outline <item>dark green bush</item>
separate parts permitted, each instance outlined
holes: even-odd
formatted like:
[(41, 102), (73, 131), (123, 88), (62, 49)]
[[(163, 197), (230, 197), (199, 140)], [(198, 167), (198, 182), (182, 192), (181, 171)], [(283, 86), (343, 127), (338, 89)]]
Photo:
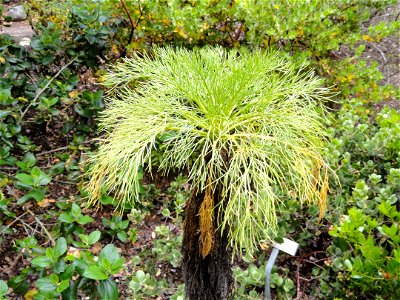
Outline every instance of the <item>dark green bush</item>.
[(334, 186), (332, 191), (335, 210), (331, 217), (335, 221), (329, 233), (333, 238), (332, 245), (328, 247), (327, 252), (331, 258), (327, 262), (328, 268), (321, 273), (322, 279), (320, 288), (323, 295), (356, 299), (398, 299), (400, 295), (400, 230), (399, 226), (400, 216), (399, 210), (400, 188), (400, 114), (395, 110), (385, 106), (377, 111), (368, 109), (360, 100), (353, 100), (343, 106), (337, 116), (337, 120), (332, 131), (332, 138), (327, 152), (333, 166), (335, 166), (340, 185)]
[[(311, 55), (315, 58), (322, 59), (330, 50), (337, 50), (341, 44), (354, 42), (361, 39), (360, 28), (361, 22), (367, 21), (372, 12), (397, 1), (393, 0), (375, 1), (338, 0), (330, 1), (297, 1), (281, 0), (272, 2), (265, 0), (260, 1), (248, 0), (236, 1), (228, 0), (216, 1), (212, 0), (192, 1), (167, 1), (163, 0), (151, 1), (133, 0), (124, 2), (128, 10), (127, 13), (119, 0), (95, 1), (71, 0), (53, 3), (49, 3), (39, 0), (30, 0), (34, 19), (46, 27), (53, 24), (62, 29), (65, 38), (73, 38), (73, 42), (91, 53), (95, 52), (100, 53), (107, 49), (115, 54), (125, 46), (128, 51), (137, 50), (147, 50), (156, 45), (174, 44), (180, 46), (191, 47), (217, 44), (229, 47), (247, 47), (251, 49), (274, 46), (289, 52), (297, 52), (306, 57)], [(394, 22), (390, 30), (370, 28), (371, 36), (363, 35), (369, 39), (380, 39), (398, 28), (398, 22)]]

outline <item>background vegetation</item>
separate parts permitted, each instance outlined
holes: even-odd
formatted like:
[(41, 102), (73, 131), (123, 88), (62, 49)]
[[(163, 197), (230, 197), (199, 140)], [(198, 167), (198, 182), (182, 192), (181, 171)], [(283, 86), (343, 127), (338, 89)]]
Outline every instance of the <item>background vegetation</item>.
[[(191, 48), (207, 45), (221, 45), (228, 48), (279, 49), (298, 62), (316, 70), (337, 93), (327, 125), (330, 129), (324, 157), (340, 180), (330, 179), (329, 204), (326, 217), (318, 221), (318, 207), (303, 208), (297, 203), (295, 193), (283, 201), (279, 218), (279, 234), (299, 242), (302, 248), (296, 257), (280, 256), (273, 274), (274, 293), (281, 299), (303, 298), (320, 299), (398, 299), (400, 295), (400, 201), (400, 138), (399, 87), (389, 84), (376, 63), (366, 59), (365, 52), (394, 35), (398, 38), (399, 19), (365, 26), (368, 20), (396, 1), (252, 1), (124, 1), (90, 1), (86, 0), (50, 1), (33, 0), (26, 3), (36, 33), (29, 48), (23, 47), (4, 34), (0, 36), (0, 250), (0, 297), (13, 299), (24, 294), (26, 299), (55, 299), (61, 294), (66, 299), (74, 299), (83, 294), (104, 299), (128, 298), (133, 299), (182, 299), (183, 291), (180, 270), (180, 249), (183, 206), (188, 195), (189, 185), (184, 171), (175, 170), (168, 177), (140, 172), (140, 204), (132, 208), (127, 203), (122, 212), (114, 211), (115, 201), (110, 194), (100, 198), (103, 205), (99, 211), (86, 207), (87, 194), (82, 188), (87, 168), (87, 153), (97, 150), (95, 138), (101, 135), (96, 126), (96, 117), (103, 108), (103, 87), (99, 84), (109, 65), (121, 57), (150, 50), (154, 45), (171, 45)], [(260, 249), (254, 256), (235, 261), (235, 299), (262, 299), (264, 268), (269, 251)], [(159, 140), (153, 162), (162, 160), (165, 139)]]

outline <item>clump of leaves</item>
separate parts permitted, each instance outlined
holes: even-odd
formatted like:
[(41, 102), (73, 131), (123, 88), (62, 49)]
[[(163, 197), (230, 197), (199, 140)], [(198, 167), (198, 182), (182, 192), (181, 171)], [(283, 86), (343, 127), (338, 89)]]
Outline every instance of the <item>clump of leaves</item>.
[(129, 220), (123, 220), (121, 215), (116, 215), (111, 218), (112, 219), (102, 218), (102, 222), (105, 227), (110, 229), (105, 231), (113, 236), (117, 235), (117, 237), (120, 241), (124, 242), (127, 240), (128, 236), (126, 230), (128, 228), (129, 224)]
[(253, 252), (261, 240), (268, 239), (277, 227), (275, 205), (279, 200), (278, 195), (296, 190), (300, 202), (320, 201), (323, 209), (327, 188), (326, 168), (319, 152), (323, 142), (324, 130), (317, 103), (327, 99), (327, 89), (321, 87), (322, 81), (309, 71), (296, 69), (291, 63), (272, 52), (249, 53), (211, 48), (192, 50), (155, 49), (154, 57), (137, 55), (116, 65), (115, 70), (105, 77), (105, 84), (118, 92), (108, 98), (108, 107), (100, 119), (100, 126), (106, 133), (99, 150), (92, 158), (93, 165), (87, 187), (93, 201), (97, 200), (104, 188), (113, 194), (123, 202), (137, 202), (140, 189), (138, 171), (145, 163), (150, 171), (152, 167), (151, 154), (156, 142), (161, 136), (168, 134), (169, 138), (164, 141), (165, 153), (160, 161), (159, 170), (167, 172), (172, 168), (188, 168), (192, 188), (200, 192), (216, 186), (222, 186), (222, 202), (215, 205), (224, 204), (224, 214), (220, 216), (222, 229), (230, 227), (229, 240), (233, 248)]
[(330, 162), (341, 182), (341, 187), (333, 187), (333, 196), (332, 203), (336, 208), (329, 217), (337, 221), (333, 223), (329, 234), (333, 237), (331, 245), (327, 249), (328, 259), (325, 264), (325, 268), (312, 271), (318, 277), (320, 289), (318, 297), (327, 298), (342, 297), (350, 299), (360, 298), (389, 299), (399, 299), (400, 287), (399, 273), (400, 269), (400, 258), (399, 254), (400, 240), (399, 222), (400, 218), (399, 208), (400, 182), (400, 125), (400, 114), (395, 110), (385, 106), (379, 111), (367, 109), (362, 99), (356, 99), (347, 102), (337, 114), (336, 123), (332, 130), (331, 142), (328, 146), (326, 157)]
[[(62, 237), (58, 239), (53, 247), (42, 248), (37, 245), (35, 237), (31, 237), (19, 242), (22, 254), (23, 253), (29, 257), (34, 256), (29, 267), (25, 269), (17, 276), (11, 278), (8, 284), (13, 289), (13, 293), (18, 294), (32, 295), (36, 299), (57, 299), (61, 297), (67, 299), (77, 299), (78, 294), (82, 294), (89, 295), (103, 299), (118, 299), (118, 287), (112, 276), (122, 271), (125, 261), (118, 253), (114, 245), (108, 244), (102, 249), (97, 257), (87, 250), (81, 250), (68, 246), (66, 239)], [(97, 241), (100, 236), (100, 232), (95, 231), (87, 236), (79, 235), (83, 242), (78, 245), (86, 248)], [(35, 283), (36, 289), (29, 290), (28, 277), (33, 274), (39, 275)], [(5, 287), (0, 280), (0, 300)]]

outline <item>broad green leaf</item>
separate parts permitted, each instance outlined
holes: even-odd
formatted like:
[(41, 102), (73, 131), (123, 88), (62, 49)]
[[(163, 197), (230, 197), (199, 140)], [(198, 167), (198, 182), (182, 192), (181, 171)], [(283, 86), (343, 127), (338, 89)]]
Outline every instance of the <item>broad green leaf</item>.
[(42, 292), (49, 292), (56, 291), (57, 286), (53, 282), (53, 280), (49, 277), (43, 277), (45, 278), (41, 278), (36, 281), (36, 287)]
[(103, 280), (99, 282), (98, 289), (97, 288), (100, 297), (101, 299), (114, 300), (118, 299), (119, 293), (118, 295), (118, 290), (117, 286), (115, 282), (112, 278), (108, 278), (107, 280)]
[(71, 280), (68, 288), (62, 292), (62, 296), (64, 300), (77, 300), (78, 284), (75, 280)]
[(81, 212), (81, 208), (75, 203), (73, 203), (71, 209), (71, 215), (76, 219), (77, 219), (82, 215)]
[(129, 220), (126, 220), (121, 222), (120, 228), (125, 229), (129, 226)]
[(141, 286), (141, 283), (136, 280), (138, 279), (133, 278), (135, 279), (132, 279), (129, 283), (129, 288), (135, 293), (140, 290)]
[(51, 178), (51, 177), (43, 172), (41, 171), (40, 175), (37, 179), (36, 181), (39, 186), (43, 186), (48, 184), (49, 182), (50, 184)]
[(384, 254), (384, 252), (382, 248), (378, 246), (375, 246), (372, 236), (369, 236), (365, 243), (361, 246), (359, 248), (364, 256), (369, 260), (375, 264), (378, 265), (382, 262), (382, 257)]
[(144, 271), (140, 270), (138, 270), (135, 275), (139, 282), (144, 282), (146, 278), (145, 275)]
[(69, 214), (67, 213), (63, 213), (59, 216), (59, 220), (62, 222), (66, 223), (70, 223), (74, 222), (74, 218)]
[(78, 248), (87, 248), (88, 246), (89, 245), (85, 242), (73, 241), (73, 245)]
[(61, 293), (69, 287), (69, 281), (67, 278), (66, 280), (62, 280), (58, 285), (56, 291), (59, 293)]
[(75, 265), (73, 264), (67, 266), (66, 267), (63, 272), (64, 273), (60, 274), (60, 279), (62, 280), (71, 279), (74, 273), (75, 269)]
[(104, 218), (102, 218), (102, 222), (105, 227), (111, 227), (111, 223), (110, 219)]
[(99, 259), (99, 262), (102, 268), (105, 270), (109, 271), (111, 268), (111, 262), (107, 259), (109, 258), (104, 257), (101, 259)]
[(44, 191), (39, 189), (35, 189), (27, 193), (27, 194), (22, 197), (18, 199), (17, 204), (20, 205), (24, 204), (27, 201), (33, 198), (34, 199), (39, 202), (45, 198), (45, 193)]
[(99, 240), (101, 236), (101, 232), (97, 230), (89, 234), (88, 239), (88, 244), (91, 245), (95, 244)]
[(100, 200), (101, 204), (106, 205), (113, 204), (115, 202), (114, 198), (110, 196), (105, 195), (103, 196), (102, 196)]
[(73, 264), (75, 267), (76, 272), (80, 275), (83, 276), (84, 272), (89, 268), (90, 264), (89, 262), (86, 262), (84, 258), (79, 258), (81, 259), (75, 259), (73, 263)]
[(384, 201), (378, 206), (378, 210), (383, 214), (391, 219), (395, 219), (396, 217), (400, 216), (400, 212), (397, 211), (395, 206), (391, 205), (390, 202), (391, 201)]
[(89, 244), (88, 241), (88, 236), (84, 234), (80, 234), (78, 235), (79, 237), (83, 243), (80, 244)]
[(395, 260), (390, 260), (387, 265), (387, 269), (386, 267), (387, 272), (393, 276), (395, 276), (400, 273), (400, 262), (399, 262)]
[(45, 191), (39, 189), (35, 189), (37, 190), (34, 190), (28, 193), (29, 195), (37, 201), (39, 202), (40, 201), (44, 199), (45, 195)]
[(56, 261), (52, 269), (54, 273), (59, 274), (63, 273), (65, 271), (66, 265), (64, 261), (63, 260), (60, 260)]
[(13, 112), (9, 110), (0, 110), (0, 118), (3, 118), (7, 116)]
[(123, 258), (118, 258), (118, 259), (113, 262), (112, 261), (110, 273), (112, 274), (116, 274), (120, 272), (125, 262), (125, 259)]
[(53, 263), (55, 261), (54, 257), (55, 259), (54, 254), (54, 248), (49, 248), (51, 247), (45, 249), (45, 255), (52, 260)]
[(124, 231), (119, 231), (117, 234), (118, 239), (122, 242), (124, 243), (124, 241), (125, 243), (128, 237), (127, 233)]
[(7, 88), (7, 89), (2, 88), (1, 90), (0, 88), (0, 104), (5, 103), (7, 102), (5, 101), (7, 101), (10, 96), (11, 98), (11, 88)]
[(385, 233), (392, 239), (396, 239), (396, 234), (398, 230), (398, 228), (397, 224), (393, 223), (391, 227), (387, 226), (388, 225), (383, 225), (382, 228)]
[(88, 223), (93, 222), (93, 218), (92, 218), (89, 216), (83, 216), (79, 217), (77, 221), (79, 224), (84, 225)]
[(24, 184), (28, 186), (32, 186), (34, 183), (34, 179), (31, 175), (23, 173), (20, 173), (16, 175), (15, 178), (22, 182)]
[(94, 265), (89, 267), (84, 271), (83, 276), (90, 279), (99, 280), (104, 280), (108, 278), (108, 277), (107, 273), (106, 275), (103, 269), (96, 265)]
[(63, 255), (66, 251), (67, 249), (67, 245), (66, 240), (63, 236), (56, 241), (56, 244), (54, 248), (54, 257), (58, 258), (59, 257)]
[(52, 274), (49, 276), (50, 280), (54, 285), (58, 285), (59, 281), (59, 279), (58, 275), (53, 273), (54, 274)]
[(51, 259), (49, 257), (45, 256), (39, 256), (35, 258), (34, 257), (31, 262), (33, 266), (36, 266), (44, 268), (50, 266), (51, 264)]
[(44, 48), (40, 40), (39, 39), (36, 39), (32, 40), (32, 41), (30, 45), (34, 50), (40, 51), (44, 49)]
[(48, 65), (50, 63), (54, 60), (54, 56), (50, 54), (46, 54), (48, 55), (41, 56), (41, 61), (43, 65)]
[(31, 171), (31, 175), (35, 178), (39, 178), (42, 172), (39, 167), (35, 166), (36, 167), (33, 167)]
[(33, 166), (36, 162), (37, 161), (36, 158), (33, 153), (29, 152), (27, 152), (24, 156), (23, 161), (27, 163), (28, 165)]
[(99, 255), (99, 261), (100, 261), (104, 258), (108, 259), (111, 263), (115, 262), (119, 257), (119, 255), (114, 245), (112, 244), (108, 244), (102, 249)]
[(7, 291), (8, 291), (8, 287), (6, 283), (2, 280), (0, 280), (0, 297), (6, 295)]
[(350, 272), (353, 268), (352, 264), (349, 259), (346, 259), (344, 262), (344, 264), (348, 269)]
[(176, 137), (177, 135), (178, 134), (174, 131), (168, 131), (170, 132), (166, 132), (159, 137), (159, 140), (163, 142), (165, 142)]

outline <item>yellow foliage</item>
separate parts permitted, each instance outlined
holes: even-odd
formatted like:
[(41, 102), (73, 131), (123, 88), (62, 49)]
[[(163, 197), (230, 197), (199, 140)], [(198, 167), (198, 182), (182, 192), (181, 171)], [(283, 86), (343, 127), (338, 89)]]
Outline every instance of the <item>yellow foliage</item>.
[(349, 74), (347, 77), (347, 81), (350, 82), (353, 80), (354, 76), (353, 74)]
[(29, 300), (33, 300), (35, 295), (38, 294), (38, 290), (36, 289), (32, 289), (30, 290), (24, 295), (24, 299)]
[(363, 40), (371, 42), (374, 42), (374, 40), (371, 36), (367, 35), (363, 35), (362, 38)]
[[(179, 35), (180, 36), (184, 38), (187, 38), (187, 34), (186, 33), (182, 27), (179, 26), (175, 28), (174, 32), (178, 33)], [(178, 23), (179, 25), (179, 22)]]
[(210, 252), (212, 248), (213, 239), (214, 231), (212, 214), (213, 216), (214, 201), (212, 191), (212, 187), (209, 185), (206, 189), (204, 198), (199, 211), (200, 219), (200, 251), (203, 258), (205, 258)]
[(74, 91), (69, 92), (69, 94), (68, 94), (70, 98), (76, 98), (79, 94), (80, 93), (76, 90), (72, 90)]
[(296, 32), (298, 36), (303, 36), (304, 35), (304, 31), (302, 27), (301, 27), (297, 29)]
[(328, 169), (325, 167), (324, 181), (323, 182), (320, 193), (319, 202), (319, 207), (320, 211), (319, 214), (319, 218), (322, 219), (325, 215), (327, 207), (327, 195), (329, 188), (329, 184), (328, 180), (329, 178), (328, 173)]

